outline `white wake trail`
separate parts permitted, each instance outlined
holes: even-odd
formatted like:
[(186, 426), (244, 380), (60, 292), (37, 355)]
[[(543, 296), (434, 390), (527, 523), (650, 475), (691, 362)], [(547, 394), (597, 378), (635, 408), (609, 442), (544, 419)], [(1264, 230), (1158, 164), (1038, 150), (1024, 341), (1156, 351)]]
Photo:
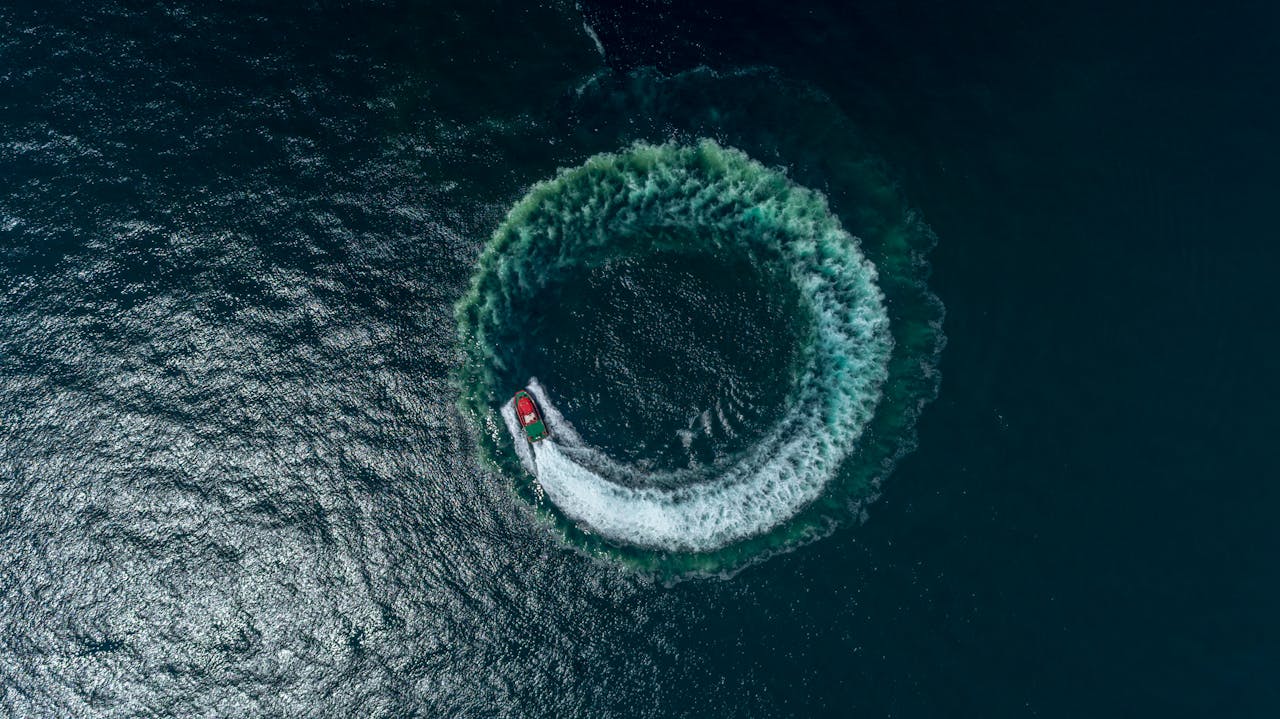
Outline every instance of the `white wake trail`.
[[(693, 470), (648, 472), (617, 461), (579, 436), (534, 378), (528, 384), (546, 419), (552, 437), (531, 446), (507, 401), (500, 411), (522, 466), (536, 478), (546, 496), (569, 518), (605, 538), (635, 546), (670, 551), (708, 552), (766, 532), (791, 518), (820, 495), (858, 443), (880, 400), (894, 343), (876, 270), (861, 253), (857, 239), (843, 229), (821, 195), (792, 184), (784, 175), (754, 162), (741, 153), (705, 140), (692, 147), (636, 145), (624, 155), (599, 155), (535, 188), (510, 214), (481, 259), (481, 271), (460, 311), (466, 337), (483, 336), (512, 312), (510, 291), (531, 292), (573, 267), (609, 251), (632, 253), (672, 249), (720, 252), (719, 238), (732, 237), (748, 253), (777, 258), (788, 270), (813, 325), (804, 352), (805, 368), (785, 409), (762, 438), (711, 473)], [(612, 248), (618, 237), (636, 237), (637, 227), (681, 227), (706, 230), (689, 235), (645, 234), (650, 245)], [(721, 406), (701, 416), (708, 436), (716, 422), (728, 431), (732, 426)]]

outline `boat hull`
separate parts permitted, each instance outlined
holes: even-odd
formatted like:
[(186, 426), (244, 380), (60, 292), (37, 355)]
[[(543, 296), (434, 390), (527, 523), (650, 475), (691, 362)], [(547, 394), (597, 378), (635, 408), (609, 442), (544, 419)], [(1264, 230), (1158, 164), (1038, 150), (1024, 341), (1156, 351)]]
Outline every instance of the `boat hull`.
[(525, 389), (516, 393), (513, 398), (513, 404), (516, 410), (517, 419), (523, 428), (529, 441), (536, 442), (547, 438), (550, 434), (540, 413), (535, 404), (531, 395)]

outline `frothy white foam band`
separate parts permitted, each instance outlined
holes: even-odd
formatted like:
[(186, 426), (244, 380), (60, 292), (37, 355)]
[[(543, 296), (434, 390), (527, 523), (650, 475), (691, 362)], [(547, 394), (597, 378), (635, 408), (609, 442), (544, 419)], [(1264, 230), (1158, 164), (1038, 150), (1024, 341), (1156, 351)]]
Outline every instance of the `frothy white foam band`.
[[(533, 380), (529, 386), (546, 414), (553, 437), (530, 446), (508, 405), (501, 412), (523, 466), (536, 476), (547, 497), (571, 519), (610, 540), (663, 551), (708, 552), (767, 531), (792, 517), (821, 494), (855, 446), (879, 401), (893, 344), (875, 269), (862, 255), (857, 240), (843, 229), (820, 194), (799, 187), (737, 151), (705, 141), (694, 147), (636, 146), (627, 154), (598, 156), (535, 189), (513, 211), (481, 262), (503, 292), (482, 294), (477, 279), (474, 302), (482, 346), (486, 322), (498, 323), (508, 313), (509, 291), (528, 292), (585, 255), (607, 251), (613, 238), (650, 225), (713, 229), (695, 237), (734, 238), (749, 252), (779, 257), (795, 283), (813, 325), (803, 354), (806, 364), (790, 396), (789, 405), (766, 435), (711, 476), (683, 471), (648, 474), (614, 460), (582, 440), (557, 411), (547, 392)], [(707, 253), (719, 251), (718, 240), (708, 240)]]

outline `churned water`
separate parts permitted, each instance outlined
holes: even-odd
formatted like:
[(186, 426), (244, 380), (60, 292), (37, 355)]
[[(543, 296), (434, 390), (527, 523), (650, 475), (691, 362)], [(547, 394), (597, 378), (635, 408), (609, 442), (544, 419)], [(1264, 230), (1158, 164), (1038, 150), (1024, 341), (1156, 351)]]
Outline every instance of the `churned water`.
[[(0, 715), (15, 717), (439, 717), (1274, 716), (1277, 652), (1274, 415), (1273, 215), (1280, 116), (1271, 8), (1099, 8), (733, 3), (105, 3), (0, 6)], [(540, 400), (553, 436), (537, 446), (522, 440), (508, 401), (524, 385)]]
[[(711, 372), (733, 387), (758, 375), (794, 385), (780, 410), (741, 401), (732, 424), (719, 407), (715, 416), (723, 435), (751, 422), (763, 427), (749, 444), (703, 468), (691, 455), (687, 468), (668, 472), (621, 463), (588, 443), (556, 409), (549, 389), (537, 384), (535, 395), (552, 415), (558, 435), (533, 447), (521, 467), (564, 515), (614, 543), (658, 550), (662, 564), (672, 564), (677, 554), (693, 554), (699, 570), (707, 569), (716, 551), (770, 533), (826, 493), (847, 496), (846, 512), (873, 491), (906, 439), (892, 442), (889, 455), (860, 439), (877, 414), (903, 404), (915, 408), (931, 395), (939, 339), (905, 363), (916, 371), (889, 378), (893, 353), (918, 351), (909, 345), (896, 348), (876, 267), (861, 254), (859, 240), (845, 231), (820, 195), (792, 185), (783, 175), (707, 139), (693, 145), (635, 145), (622, 154), (596, 155), (583, 166), (535, 188), (512, 211), (481, 259), (472, 290), (458, 306), (462, 340), (469, 354), (463, 376), (465, 405), (483, 426), (494, 402), (501, 403), (508, 432), (493, 449), (496, 460), (506, 443), (523, 452), (525, 439), (502, 388), (524, 384), (496, 378), (521, 376), (517, 347), (524, 343), (545, 344), (554, 331), (533, 332), (527, 315), (541, 313), (541, 306), (522, 299), (540, 294), (574, 268), (677, 252), (718, 260), (737, 255), (750, 267), (775, 265), (776, 286), (754, 301), (771, 305), (775, 291), (800, 296), (785, 323), (802, 329), (799, 339), (757, 331), (745, 317), (726, 328), (706, 328), (705, 337), (681, 338), (682, 343), (715, 343), (722, 331), (736, 337), (760, 335), (757, 344), (796, 341), (800, 361), (771, 367), (750, 342), (731, 342), (725, 351), (756, 360), (739, 369), (719, 365)], [(708, 409), (687, 418), (651, 411), (650, 396), (687, 395), (678, 378), (701, 360), (685, 356), (658, 332), (630, 340), (651, 347), (652, 358), (634, 358), (586, 391), (613, 396), (627, 411), (612, 432), (628, 439), (649, 424), (671, 423), (673, 436), (692, 442), (692, 426), (702, 417), (700, 433), (712, 444), (715, 434)], [(905, 231), (925, 245), (933, 238), (917, 221), (899, 230), (887, 221), (889, 238)], [(917, 325), (936, 333), (941, 311), (934, 299)], [(677, 312), (657, 306), (653, 327), (679, 320)], [(635, 387), (641, 367), (657, 363), (648, 386)], [(897, 280), (920, 294), (922, 281)], [(847, 459), (845, 474), (858, 476), (833, 483)], [(892, 423), (911, 431), (910, 419), (894, 418)], [(741, 282), (760, 274), (734, 270)], [(886, 392), (910, 398), (881, 400)], [(911, 320), (899, 319), (910, 334)], [(601, 305), (589, 296), (586, 307)], [(650, 292), (649, 303), (663, 299)]]

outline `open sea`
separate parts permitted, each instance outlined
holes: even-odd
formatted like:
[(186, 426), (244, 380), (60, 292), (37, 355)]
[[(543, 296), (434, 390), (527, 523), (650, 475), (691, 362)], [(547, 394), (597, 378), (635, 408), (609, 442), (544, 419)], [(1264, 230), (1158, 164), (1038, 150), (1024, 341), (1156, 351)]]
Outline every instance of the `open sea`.
[[(0, 716), (27, 719), (194, 717), (527, 718), (1280, 717), (1280, 380), (1280, 233), (1280, 5), (1268, 2), (674, 2), (135, 2), (0, 4)], [(509, 401), (526, 387), (552, 434), (530, 444)]]

